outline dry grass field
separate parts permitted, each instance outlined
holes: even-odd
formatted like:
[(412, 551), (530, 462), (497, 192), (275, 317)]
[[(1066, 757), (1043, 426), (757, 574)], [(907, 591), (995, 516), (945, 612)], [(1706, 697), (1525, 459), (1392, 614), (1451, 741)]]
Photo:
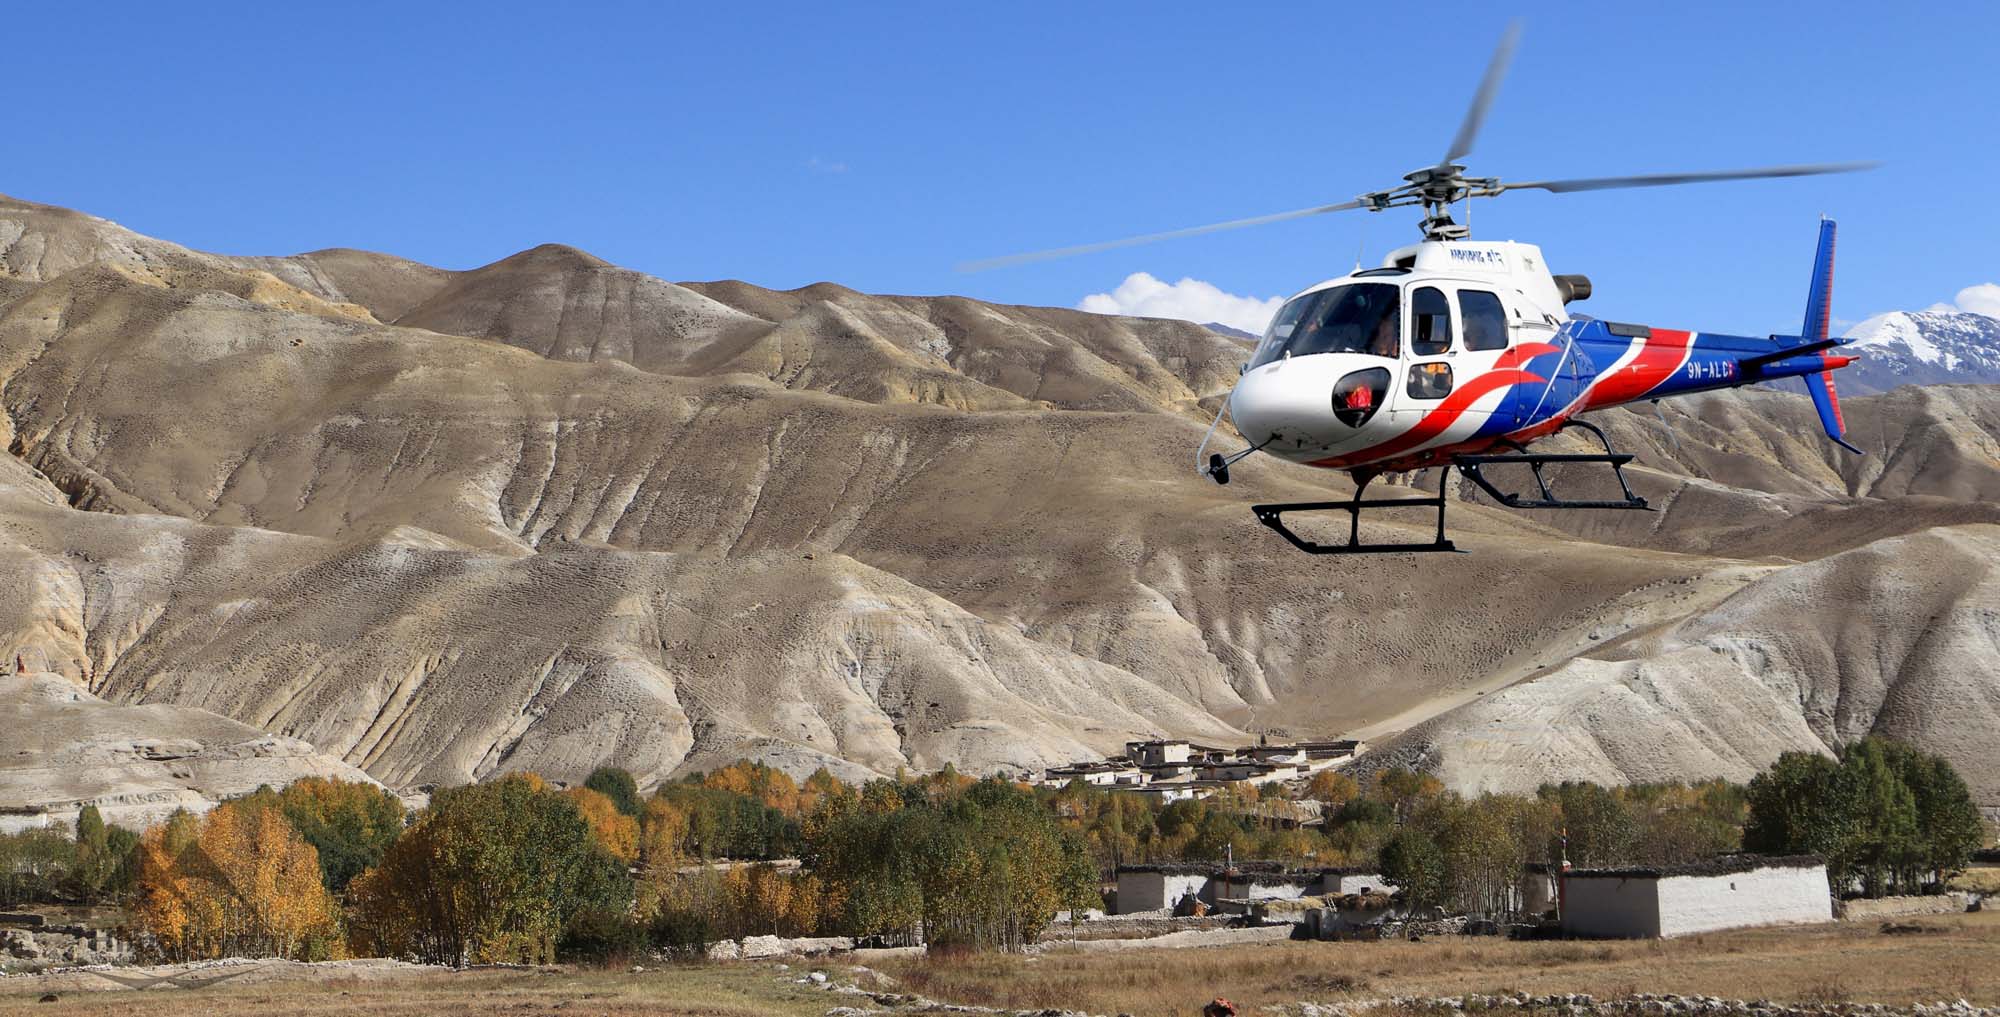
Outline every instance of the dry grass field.
[(1963, 999), (1988, 1005), (2000, 1000), (2000, 915), (1981, 913), (1912, 919), (1903, 924), (1922, 930), (1889, 934), (1875, 923), (1747, 930), (1665, 941), (1527, 942), (1452, 937), (1412, 943), (1289, 943), (1221, 948), (1004, 956), (898, 962), (887, 969), (911, 990), (946, 1001), (1011, 1008), (1058, 1007), (1141, 1017), (1192, 1017), (1211, 997), (1226, 996), (1246, 1014), (1263, 1005), (1308, 1000), (1327, 1002), (1401, 995), (1449, 995), (1511, 991), (1587, 993), (1603, 997), (1645, 992), (1816, 1002), (1848, 1001), (1899, 1004)]
[[(1208, 948), (941, 958), (878, 963), (898, 991), (915, 992), (943, 1002), (1020, 1009), (1049, 1007), (1139, 1017), (1193, 1017), (1210, 998), (1226, 995), (1248, 1015), (1270, 1004), (1525, 991), (1532, 993), (1581, 992), (1607, 998), (1649, 992), (1802, 1002), (1878, 1002), (1901, 1005), (1963, 998), (1984, 1005), (2000, 1002), (2000, 915), (1982, 913), (1913, 919), (1894, 934), (1873, 923), (1749, 930), (1669, 941), (1527, 942), (1449, 937), (1413, 943), (1285, 943)], [(829, 992), (793, 981), (811, 966), (746, 962), (683, 965), (649, 971), (413, 972), (401, 976), (235, 984), (181, 990), (64, 992), (51, 1004), (37, 1001), (43, 989), (0, 983), (0, 1014), (106, 1014), (158, 1017), (450, 1014), (454, 1017), (697, 1015), (701, 1017), (821, 1017), (835, 1005), (869, 1005), (866, 998)], [(837, 981), (853, 981), (856, 973), (842, 965), (818, 965)], [(864, 986), (892, 988), (863, 974)]]
[(595, 971), (567, 972), (430, 972), (389, 979), (350, 979), (320, 982), (292, 982), (235, 987), (225, 984), (203, 989), (63, 993), (54, 1003), (39, 1003), (40, 990), (22, 995), (0, 982), (0, 1014), (31, 1014), (40, 1017), (80, 1014), (152, 1017), (374, 1017), (378, 1015), (442, 1015), (476, 1017), (560, 1014), (570, 1017), (679, 1017), (821, 1017), (828, 1008), (852, 1000), (792, 983), (768, 964), (690, 965), (639, 973)]

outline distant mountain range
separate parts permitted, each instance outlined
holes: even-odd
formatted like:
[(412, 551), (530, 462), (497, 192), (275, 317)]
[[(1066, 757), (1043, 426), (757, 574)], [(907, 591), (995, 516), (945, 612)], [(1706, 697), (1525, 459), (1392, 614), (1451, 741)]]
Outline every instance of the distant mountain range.
[(1259, 340), (1259, 336), (1250, 332), (1217, 322), (1209, 322), (1202, 326), (1215, 333), (1230, 338), (1252, 341)]
[(1901, 385), (1951, 383), (2000, 383), (2000, 319), (1971, 312), (1897, 311), (1870, 317), (1848, 330), (1849, 350), (1862, 358), (1837, 375), (1842, 392), (1882, 393)]

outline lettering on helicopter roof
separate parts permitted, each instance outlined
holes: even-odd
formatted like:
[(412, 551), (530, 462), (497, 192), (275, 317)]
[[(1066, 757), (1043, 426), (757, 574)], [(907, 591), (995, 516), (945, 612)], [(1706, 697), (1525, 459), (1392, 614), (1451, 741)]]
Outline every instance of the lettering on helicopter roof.
[(1480, 265), (1499, 265), (1504, 264), (1504, 257), (1501, 251), (1495, 250), (1467, 249), (1463, 248), (1451, 248), (1450, 253), (1453, 260), (1457, 262)]

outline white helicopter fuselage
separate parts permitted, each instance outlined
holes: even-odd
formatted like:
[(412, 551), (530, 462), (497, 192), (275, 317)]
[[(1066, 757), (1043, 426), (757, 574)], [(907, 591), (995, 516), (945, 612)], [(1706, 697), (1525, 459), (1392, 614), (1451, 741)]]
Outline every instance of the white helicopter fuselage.
[(1392, 251), (1380, 266), (1322, 282), (1295, 295), (1281, 307), (1231, 393), (1227, 411), (1240, 434), (1263, 451), (1294, 462), (1339, 468), (1402, 460), (1429, 450), (1460, 446), (1481, 435), (1504, 435), (1522, 410), (1507, 404), (1518, 364), (1550, 349), (1567, 316), (1563, 294), (1535, 245), (1515, 242), (1428, 241)]

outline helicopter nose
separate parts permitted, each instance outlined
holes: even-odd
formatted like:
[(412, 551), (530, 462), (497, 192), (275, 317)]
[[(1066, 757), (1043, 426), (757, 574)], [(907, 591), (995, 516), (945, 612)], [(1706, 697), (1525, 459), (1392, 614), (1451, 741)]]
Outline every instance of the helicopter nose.
[(1323, 434), (1333, 422), (1329, 402), (1329, 386), (1305, 375), (1316, 373), (1300, 370), (1305, 364), (1272, 364), (1250, 372), (1240, 379), (1229, 400), (1230, 416), (1238, 431), (1252, 444), (1268, 443), (1277, 447), (1323, 444), (1329, 435)]

